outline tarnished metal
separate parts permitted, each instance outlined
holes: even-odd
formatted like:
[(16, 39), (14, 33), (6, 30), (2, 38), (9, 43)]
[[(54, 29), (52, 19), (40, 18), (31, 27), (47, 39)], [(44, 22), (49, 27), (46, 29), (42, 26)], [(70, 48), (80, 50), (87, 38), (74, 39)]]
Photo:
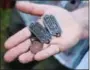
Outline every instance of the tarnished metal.
[(32, 22), (29, 27), (31, 32), (39, 39), (41, 43), (49, 43), (51, 38), (51, 36), (49, 32), (40, 24), (38, 23), (40, 22)]
[(43, 22), (46, 28), (47, 28), (51, 35), (58, 37), (61, 35), (61, 30), (60, 26), (59, 26), (57, 21), (53, 15), (45, 15), (43, 19)]
[(30, 47), (30, 51), (35, 54), (43, 49), (43, 44), (41, 42), (37, 41), (33, 41), (31, 46)]

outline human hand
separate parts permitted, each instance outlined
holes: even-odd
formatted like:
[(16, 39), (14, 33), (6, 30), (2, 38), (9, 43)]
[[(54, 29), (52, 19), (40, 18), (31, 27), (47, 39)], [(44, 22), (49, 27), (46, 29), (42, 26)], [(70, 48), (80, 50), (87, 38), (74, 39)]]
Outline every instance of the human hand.
[[(32, 61), (35, 60), (39, 61), (47, 58), (55, 54), (66, 50), (70, 48), (76, 44), (81, 38), (82, 34), (82, 28), (73, 18), (70, 13), (70, 12), (67, 11), (59, 7), (55, 6), (48, 5), (38, 4), (30, 3), (26, 1), (25, 2), (23, 1), (19, 1), (21, 2), (17, 2), (16, 5), (17, 9), (18, 9), (23, 12), (31, 14), (36, 16), (40, 16), (41, 17), (38, 21), (42, 24), (43, 24), (42, 22), (42, 18), (43, 18), (45, 14), (50, 14), (54, 15), (59, 23), (60, 26), (62, 30), (62, 32), (61, 36), (56, 38), (57, 37), (53, 37), (50, 43), (51, 44), (43, 44), (42, 48), (43, 46), (43, 49), (42, 50), (35, 54), (34, 54), (29, 50), (28, 50), (32, 45), (31, 38), (30, 40), (31, 33), (28, 28), (29, 27), (26, 27), (20, 31), (18, 32), (14, 35), (9, 38), (5, 43), (5, 48), (9, 49), (8, 50), (5, 55), (4, 57), (5, 61), (10, 62), (11, 62), (17, 58), (18, 58), (18, 60), (22, 63), (27, 63)], [(37, 46), (38, 48), (38, 45)]]

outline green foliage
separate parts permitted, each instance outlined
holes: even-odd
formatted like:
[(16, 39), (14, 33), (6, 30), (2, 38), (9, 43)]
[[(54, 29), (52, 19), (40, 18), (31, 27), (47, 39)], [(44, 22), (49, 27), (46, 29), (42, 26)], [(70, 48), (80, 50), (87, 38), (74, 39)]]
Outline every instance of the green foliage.
[[(3, 52), (5, 51), (4, 47), (4, 43), (6, 39), (6, 30), (10, 22), (11, 10), (9, 9), (6, 10), (0, 9), (0, 54), (3, 55), (4, 53)], [(3, 69), (4, 68), (3, 64), (4, 65), (3, 57), (2, 55), (1, 62), (1, 68), (0, 69)]]
[(1, 18), (0, 28), (1, 32), (0, 30), (0, 36), (1, 44), (0, 44), (2, 48), (4, 43), (4, 42), (6, 38), (6, 30), (10, 22), (10, 15), (11, 17), (10, 13), (11, 15), (11, 10), (9, 9), (6, 10), (0, 9), (0, 20)]

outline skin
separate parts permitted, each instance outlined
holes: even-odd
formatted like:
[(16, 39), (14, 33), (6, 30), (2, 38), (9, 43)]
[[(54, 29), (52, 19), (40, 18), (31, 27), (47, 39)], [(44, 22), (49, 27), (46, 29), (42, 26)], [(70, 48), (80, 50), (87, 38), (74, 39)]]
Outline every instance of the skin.
[[(29, 49), (33, 44), (31, 42), (31, 38), (30, 40), (31, 33), (28, 28), (29, 27), (26, 27), (9, 38), (5, 43), (5, 48), (9, 50), (5, 53), (4, 58), (4, 60), (7, 62), (11, 62), (17, 58), (18, 58), (18, 60), (22, 63), (26, 63), (30, 62), (34, 60), (41, 61), (39, 60), (43, 60), (55, 54), (66, 50), (70, 48), (76, 44), (77, 44), (77, 42), (81, 39), (88, 38), (88, 34), (87, 32), (89, 31), (84, 31), (84, 32), (82, 31), (86, 29), (80, 24), (79, 25), (79, 21), (75, 19), (76, 15), (76, 13), (80, 13), (82, 10), (79, 11), (75, 13), (74, 11), (74, 13), (72, 12), (73, 13), (66, 11), (66, 10), (56, 6), (46, 5), (40, 4), (36, 4), (25, 1), (26, 2), (22, 1), (18, 1), (16, 4), (16, 8), (21, 11), (27, 13), (37, 16), (40, 16), (40, 19), (36, 20), (39, 21), (43, 26), (42, 20), (45, 14), (50, 14), (54, 15), (59, 23), (60, 27), (61, 27), (62, 31), (61, 37), (52, 37), (52, 39), (50, 43), (51, 44), (43, 44), (43, 49), (35, 54), (32, 53)], [(39, 46), (38, 44), (37, 47)], [(83, 17), (82, 18), (83, 20)], [(87, 33), (84, 33), (85, 32)]]

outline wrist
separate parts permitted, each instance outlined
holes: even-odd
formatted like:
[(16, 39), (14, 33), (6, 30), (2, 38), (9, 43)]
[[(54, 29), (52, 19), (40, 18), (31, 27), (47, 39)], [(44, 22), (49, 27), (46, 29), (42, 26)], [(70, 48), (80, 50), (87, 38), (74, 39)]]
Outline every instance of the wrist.
[(90, 30), (83, 28), (82, 29), (81, 39), (87, 39), (89, 36), (89, 32), (88, 31)]
[(88, 36), (89, 31), (89, 27), (87, 26), (89, 26), (88, 21), (88, 7), (84, 7), (84, 8), (79, 9), (75, 11), (71, 12), (72, 15), (75, 20), (79, 25), (80, 27), (81, 25), (81, 38), (79, 39), (87, 39), (89, 35)]

